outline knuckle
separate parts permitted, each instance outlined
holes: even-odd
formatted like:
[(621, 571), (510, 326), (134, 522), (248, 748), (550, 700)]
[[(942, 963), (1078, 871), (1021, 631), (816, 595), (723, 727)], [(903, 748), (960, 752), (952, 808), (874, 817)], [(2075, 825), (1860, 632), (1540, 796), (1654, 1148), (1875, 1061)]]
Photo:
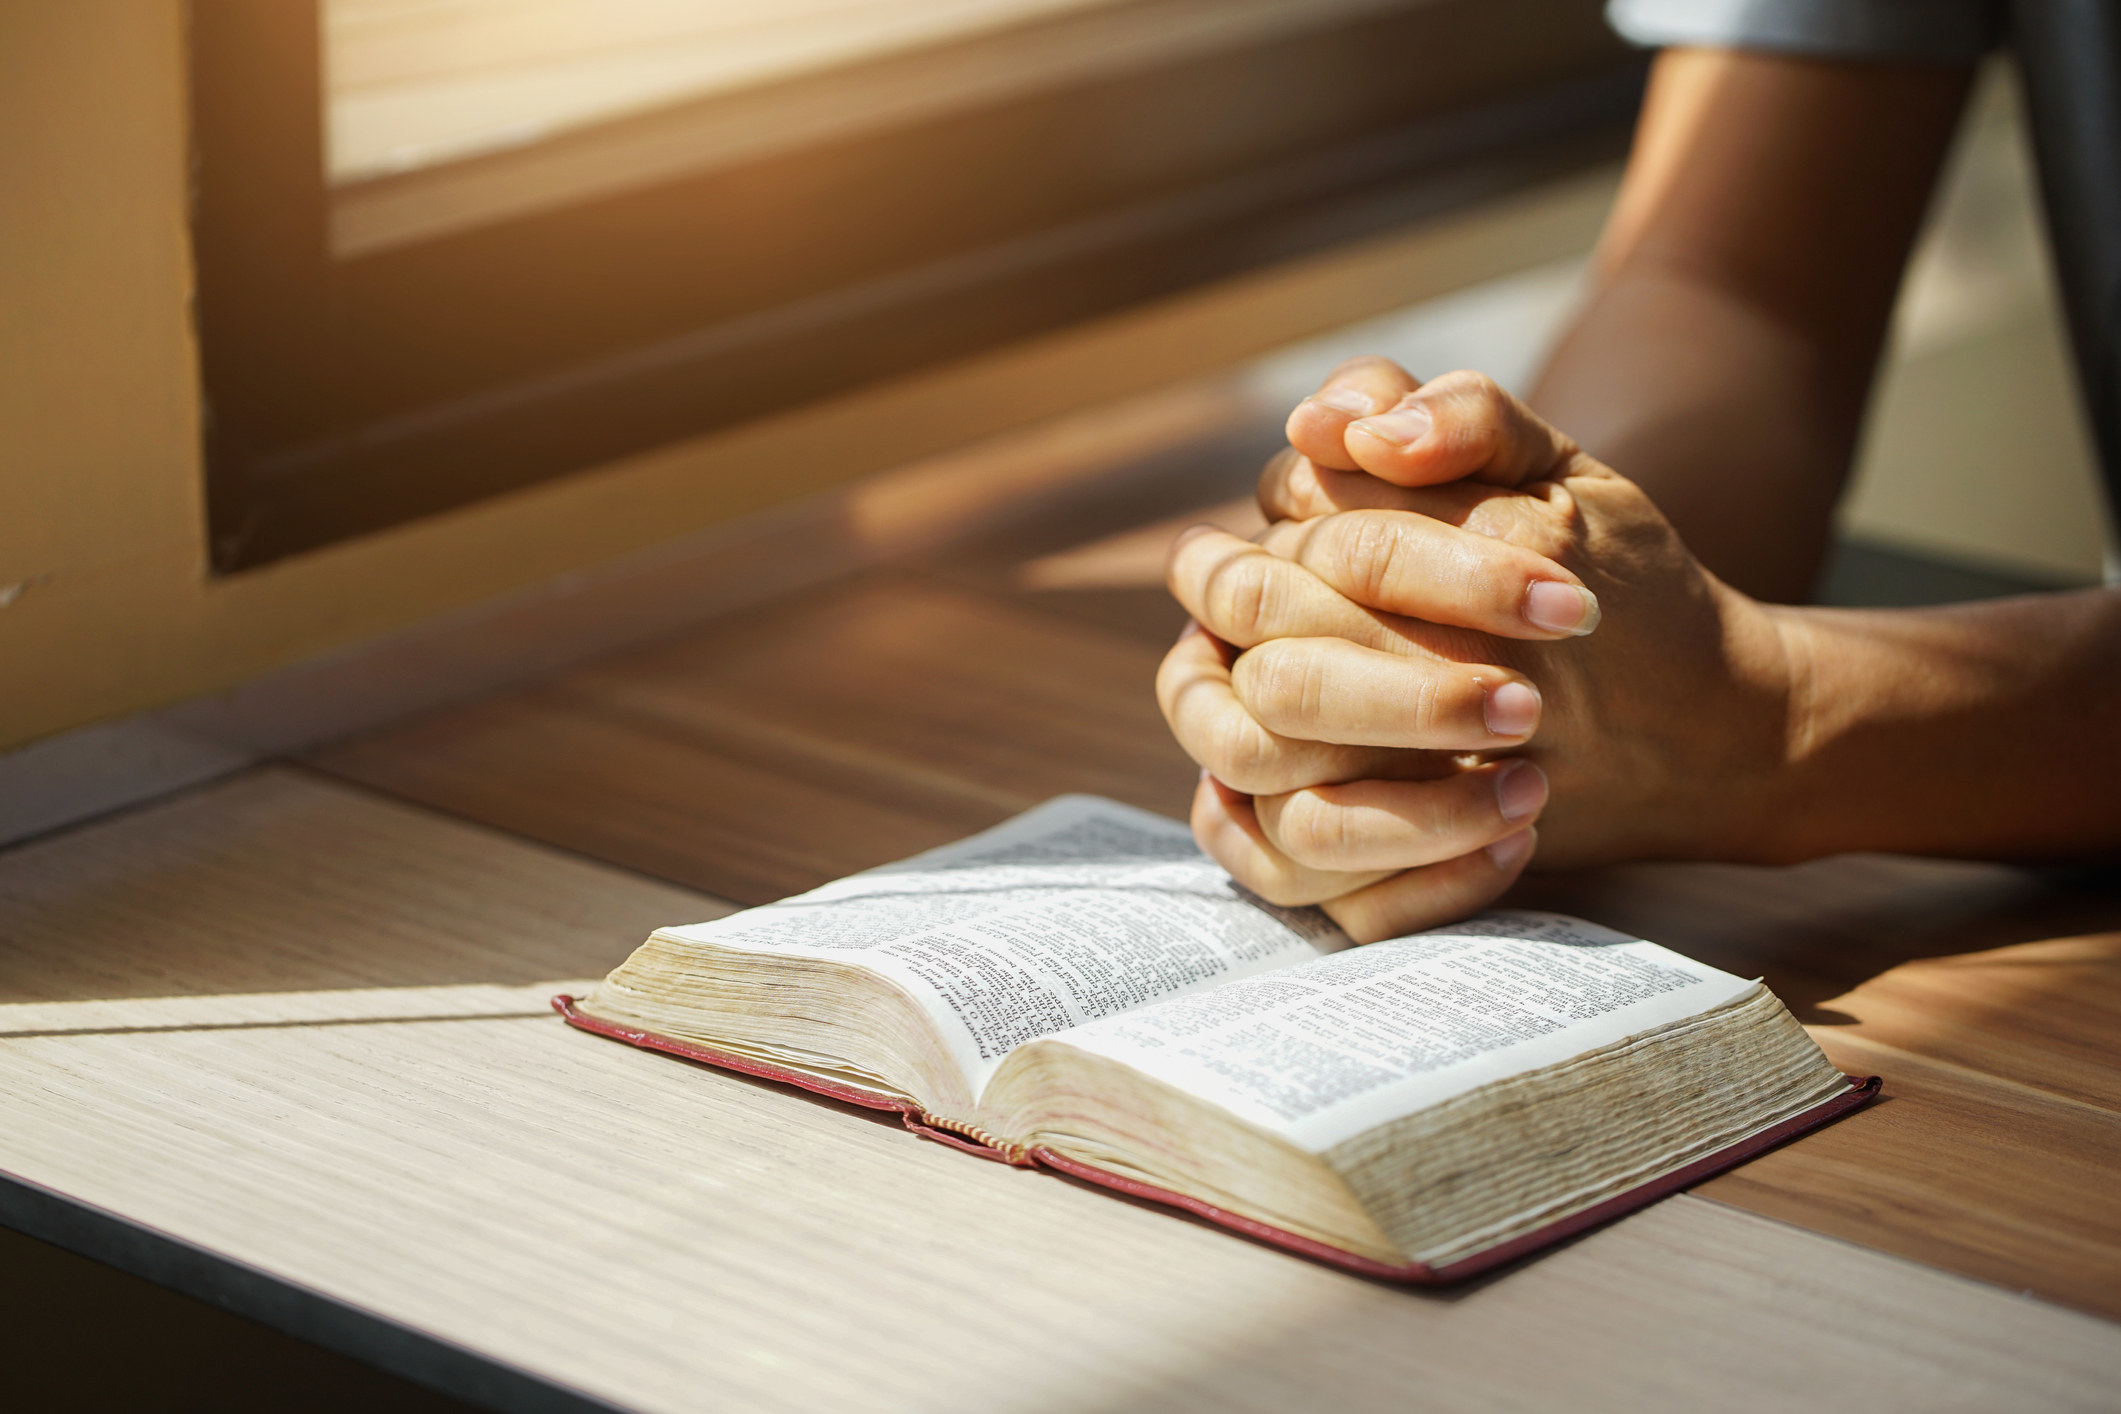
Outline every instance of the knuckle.
[(1465, 530), (1564, 563), (1576, 541), (1578, 527), (1573, 505), (1564, 504), (1564, 497), (1520, 494), (1498, 496), (1482, 502), (1465, 520)]
[(1261, 470), (1257, 485), (1257, 500), (1269, 520), (1294, 518), (1288, 508), (1295, 503), (1297, 489), (1294, 484), (1297, 464), (1303, 460), (1294, 447), (1284, 449), (1269, 460)]
[(1339, 525), (1336, 566), (1348, 596), (1371, 607), (1386, 608), (1397, 597), (1396, 593), (1417, 570), (1411, 548), (1393, 516), (1378, 512), (1360, 512), (1343, 518)]
[(1256, 718), (1272, 730), (1298, 734), (1318, 721), (1327, 697), (1327, 667), (1315, 645), (1302, 641), (1277, 640), (1248, 651), (1239, 661), (1237, 672), (1241, 699)]
[(1321, 470), (1307, 457), (1292, 455), (1291, 459), (1278, 467), (1271, 465), (1262, 478), (1260, 504), (1269, 520), (1305, 521), (1330, 514), (1336, 509), (1333, 499), (1322, 482)]
[(1296, 791), (1284, 799), (1277, 823), (1278, 840), (1285, 853), (1298, 862), (1318, 868), (1346, 867), (1353, 841), (1350, 813), (1331, 804), (1317, 791)]
[(1462, 609), (1513, 612), (1529, 578), (1524, 557), (1504, 541), (1485, 539), (1454, 541), (1438, 558), (1431, 572), (1440, 594)]
[(1191, 643), (1183, 638), (1166, 651), (1157, 668), (1155, 682), (1157, 695), (1167, 718), (1174, 717), (1177, 700), (1196, 675), (1196, 660)]
[(1487, 411), (1491, 412), (1514, 405), (1513, 397), (1492, 377), (1476, 370), (1458, 370), (1429, 385), (1429, 390), (1450, 400), (1457, 408), (1469, 412)]
[(1213, 711), (1218, 697), (1227, 697), (1227, 691), (1218, 680), (1221, 675), (1215, 669), (1215, 651), (1204, 635), (1188, 634), (1169, 650), (1158, 667), (1154, 687), (1159, 706), (1168, 723), (1183, 736), (1188, 724)]
[(1495, 406), (1508, 401), (1510, 396), (1495, 379), (1477, 370), (1459, 369), (1429, 383), (1424, 390), (1428, 394), (1448, 400), (1456, 407), (1469, 410), (1485, 406)]
[(1451, 374), (1449, 387), (1439, 393), (1441, 431), (1458, 457), (1484, 462), (1504, 446), (1507, 430), (1514, 419), (1515, 399), (1488, 375), (1468, 371)]
[(1224, 715), (1211, 733), (1205, 736), (1195, 757), (1220, 781), (1241, 793), (1256, 794), (1277, 788), (1280, 773), (1280, 752), (1274, 738), (1241, 711)]
[(1166, 659), (1166, 664), (1159, 669), (1155, 684), (1155, 694), (1160, 712), (1169, 728), (1183, 743), (1185, 736), (1185, 725), (1179, 711), (1179, 702), (1183, 689)]
[(1504, 448), (1505, 438), (1501, 421), (1492, 405), (1479, 405), (1469, 410), (1455, 421), (1450, 433), (1450, 440), (1455, 449), (1467, 464), (1485, 466), (1495, 460)]
[(1405, 703), (1407, 725), (1419, 740), (1434, 740), (1449, 725), (1445, 695), (1439, 675), (1433, 672), (1424, 672), (1417, 675)]
[(1439, 782), (1439, 788), (1422, 791), (1415, 801), (1411, 824), (1425, 836), (1440, 841), (1458, 840), (1485, 831), (1497, 813), (1494, 793), (1485, 776), (1468, 776)]
[(1201, 576), (1198, 551), (1191, 537), (1182, 533), (1173, 539), (1166, 551), (1164, 569), (1165, 585), (1169, 592), (1182, 603), (1192, 603), (1187, 591)]
[(1257, 641), (1274, 620), (1279, 598), (1279, 587), (1271, 557), (1260, 553), (1248, 553), (1231, 558), (1212, 573), (1207, 586), (1206, 603), (1218, 629), (1225, 638)]

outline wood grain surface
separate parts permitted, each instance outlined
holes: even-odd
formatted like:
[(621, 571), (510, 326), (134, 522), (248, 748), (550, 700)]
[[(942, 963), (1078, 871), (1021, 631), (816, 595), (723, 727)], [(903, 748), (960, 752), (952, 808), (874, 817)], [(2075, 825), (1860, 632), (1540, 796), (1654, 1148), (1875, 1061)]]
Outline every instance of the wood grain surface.
[(1151, 689), (1161, 643), (1016, 604), (999, 594), (916, 575), (886, 571), (795, 599), (656, 648), (620, 655), (527, 691), (502, 695), (318, 753), (313, 762), (349, 779), (746, 903), (763, 902), (966, 835), (1065, 791), (1090, 791), (1167, 813), (1183, 813), (1198, 773), (1165, 731)]
[[(964, 834), (1058, 791), (1093, 790), (1180, 816), (1196, 773), (1170, 743), (1147, 688), (1171, 627), (1153, 544), (1123, 521), (1124, 497), (1106, 511), (1041, 521), (735, 621), (317, 755), (321, 768), (434, 806), (747, 903), (773, 897)], [(1640, 866), (1528, 882), (1515, 901), (1573, 912), (1649, 937), (1737, 973), (1764, 976), (1848, 1068), (1884, 1074), (1886, 1102), (1702, 1188), (1702, 1193), (1834, 1236), (2121, 1318), (2121, 1252), (2112, 1193), (2121, 1072), (2121, 894), (1988, 865), (1853, 855), (1792, 868)]]
[(1368, 1283), (1046, 1175), (976, 1162), (855, 1110), (601, 1041), (517, 1008), (554, 980), (598, 974), (652, 924), (715, 914), (718, 900), (289, 770), (274, 769), (0, 854), (0, 1169), (613, 1403), (636, 1409), (1236, 1410), (1449, 1408), (1782, 1409), (1809, 1402), (1880, 1410), (2102, 1409), (2121, 1375), (2121, 1326), (1685, 1195), (1463, 1290), (1421, 1294)]

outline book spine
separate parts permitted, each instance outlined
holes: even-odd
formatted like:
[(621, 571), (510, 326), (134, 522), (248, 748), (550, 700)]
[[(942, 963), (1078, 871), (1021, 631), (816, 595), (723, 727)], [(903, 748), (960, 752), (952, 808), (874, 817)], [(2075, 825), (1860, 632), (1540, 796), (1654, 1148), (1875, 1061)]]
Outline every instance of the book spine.
[(903, 1117), (906, 1127), (921, 1137), (988, 1159), (1017, 1167), (1037, 1167), (1037, 1162), (1032, 1152), (1021, 1147), (1006, 1145), (979, 1128), (907, 1110)]
[(979, 1128), (925, 1113), (916, 1105), (848, 1087), (840, 1087), (812, 1076), (652, 1032), (618, 1026), (582, 1012), (571, 995), (560, 994), (550, 1004), (569, 1025), (592, 1034), (696, 1062), (786, 1084), (845, 1103), (899, 1114), (906, 1127), (917, 1135), (984, 1158), (1020, 1167), (1035, 1167), (1035, 1161), (1019, 1146), (1013, 1150)]

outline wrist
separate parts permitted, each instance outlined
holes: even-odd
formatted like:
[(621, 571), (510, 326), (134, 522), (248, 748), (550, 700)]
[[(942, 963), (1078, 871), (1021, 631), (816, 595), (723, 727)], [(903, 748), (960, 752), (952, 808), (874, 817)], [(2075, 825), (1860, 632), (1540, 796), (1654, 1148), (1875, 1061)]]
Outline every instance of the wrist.
[(1821, 853), (1812, 836), (1816, 817), (1807, 807), (1803, 782), (1816, 745), (1819, 644), (1804, 610), (1762, 603), (1717, 582), (1723, 641), (1721, 691), (1703, 695), (1698, 717), (1708, 729), (1703, 751), (1682, 765), (1690, 779), (1693, 808), (1676, 813), (1685, 835), (1670, 856), (1758, 864), (1784, 864)]
[(1916, 610), (1776, 609), (1771, 612), (1793, 668), (1784, 764), (1762, 819), (1768, 858), (1785, 862), (1852, 850), (2010, 858), (2067, 858), (2101, 854), (2121, 835), (2110, 796), (2121, 745), (2111, 728), (2113, 706), (2121, 697), (2121, 598), (2110, 591), (2079, 592)]
[(1808, 785), (1829, 727), (1821, 715), (1825, 699), (1821, 684), (1823, 647), (1815, 612), (1790, 605), (1761, 605), (1761, 611), (1775, 638), (1779, 663), (1776, 691), (1779, 704), (1779, 730), (1771, 744), (1769, 765), (1756, 804), (1756, 833), (1750, 858), (1760, 864), (1788, 864), (1832, 852), (1832, 846), (1822, 838), (1815, 791)]
[(1788, 864), (1856, 849), (1922, 849), (1926, 833), (1925, 812), (1907, 797), (1906, 755), (1926, 772), (1935, 764), (1917, 743), (1926, 712), (1909, 699), (1909, 686), (1926, 676), (1897, 655), (1890, 637), (1876, 632), (1871, 611), (1775, 605), (1769, 608), (1788, 666), (1785, 724), (1773, 787), (1762, 800), (1759, 863)]

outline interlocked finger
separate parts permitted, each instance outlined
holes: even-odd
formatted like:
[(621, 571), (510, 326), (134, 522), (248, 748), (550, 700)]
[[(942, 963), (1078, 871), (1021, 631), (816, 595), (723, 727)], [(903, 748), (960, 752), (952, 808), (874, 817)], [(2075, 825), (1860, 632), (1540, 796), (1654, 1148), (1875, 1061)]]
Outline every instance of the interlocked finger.
[(1293, 448), (1325, 466), (1353, 472), (1358, 467), (1345, 448), (1344, 432), (1354, 420), (1389, 411), (1406, 395), (1420, 388), (1420, 382), (1396, 364), (1377, 356), (1363, 356), (1344, 361), (1330, 373), (1320, 389), (1298, 405), (1287, 420), (1286, 433)]
[(1369, 886), (1389, 877), (1389, 870), (1352, 873), (1308, 868), (1290, 859), (1268, 841), (1255, 813), (1252, 799), (1204, 774), (1193, 802), (1191, 822), (1197, 844), (1240, 884), (1271, 903), (1292, 906), (1320, 903)]
[(1484, 849), (1446, 861), (1399, 873), (1321, 903), (1324, 910), (1355, 942), (1366, 943), (1398, 937), (1461, 919), (1491, 904), (1519, 877), (1536, 847), (1536, 829), (1526, 828)]
[[(1287, 520), (1301, 521), (1336, 513), (1364, 510), (1406, 511), (1450, 525), (1468, 527), (1498, 538), (1505, 538), (1489, 525), (1495, 506), (1525, 500), (1527, 492), (1474, 481), (1456, 481), (1433, 486), (1396, 486), (1364, 471), (1347, 472), (1321, 467), (1289, 448), (1268, 461), (1257, 485), (1257, 500), (1264, 517), (1269, 523)], [(1570, 478), (1607, 472), (1596, 463), (1579, 456), (1566, 469)]]
[(1193, 627), (1170, 650), (1159, 669), (1156, 686), (1160, 705), (1176, 739), (1194, 760), (1230, 786), (1248, 793), (1279, 793), (1311, 785), (1406, 773), (1420, 765), (1402, 751), (1291, 738), (1264, 727), (1244, 708), (1232, 686), (1232, 667), (1222, 643)]
[(1400, 936), (1461, 918), (1493, 902), (1518, 878), (1533, 852), (1537, 832), (1526, 827), (1482, 849), (1437, 863), (1395, 872), (1316, 870), (1289, 858), (1266, 837), (1252, 800), (1204, 776), (1193, 801), (1192, 826), (1197, 843), (1243, 886), (1271, 902), (1289, 906), (1318, 903), (1355, 942), (1367, 943)]
[(1272, 554), (1253, 543), (1205, 525), (1185, 531), (1173, 545), (1167, 570), (1168, 587), (1196, 622), (1220, 639), (1244, 648), (1275, 638), (1295, 636), (1334, 636), (1376, 648), (1404, 648), (1408, 639), (1376, 614), (1353, 603), (1301, 566)]
[(1541, 710), (1540, 693), (1523, 675), (1497, 666), (1443, 661), (1372, 650), (1335, 637), (1275, 639), (1243, 652), (1230, 671), (1235, 698), (1254, 722), (1278, 737), (1361, 746), (1459, 752), (1505, 749), (1519, 745), (1537, 729)]
[(1533, 550), (1419, 514), (1396, 510), (1359, 510), (1270, 526), (1256, 543), (1299, 564), (1354, 603), (1398, 615), (1520, 639), (1556, 639), (1592, 633), (1601, 617), (1597, 599), (1573, 572)]
[(1258, 797), (1252, 803), (1266, 841), (1292, 861), (1309, 869), (1346, 873), (1413, 868), (1442, 862), (1485, 848), (1531, 825), (1545, 803), (1548, 791), (1543, 772), (1529, 760), (1513, 759), (1489, 763), (1430, 781), (1365, 780)]
[(1263, 469), (1256, 489), (1261, 512), (1269, 522), (1309, 519), (1338, 512), (1365, 509), (1421, 510), (1425, 489), (1399, 487), (1364, 472), (1341, 470), (1319, 465), (1291, 446), (1274, 455)]
[(1349, 422), (1343, 435), (1345, 459), (1311, 458), (1326, 465), (1356, 467), (1401, 486), (1434, 485), (1468, 478), (1507, 488), (1560, 475), (1580, 452), (1573, 440), (1549, 427), (1536, 413), (1484, 374), (1455, 371), (1406, 394), (1391, 410)]

